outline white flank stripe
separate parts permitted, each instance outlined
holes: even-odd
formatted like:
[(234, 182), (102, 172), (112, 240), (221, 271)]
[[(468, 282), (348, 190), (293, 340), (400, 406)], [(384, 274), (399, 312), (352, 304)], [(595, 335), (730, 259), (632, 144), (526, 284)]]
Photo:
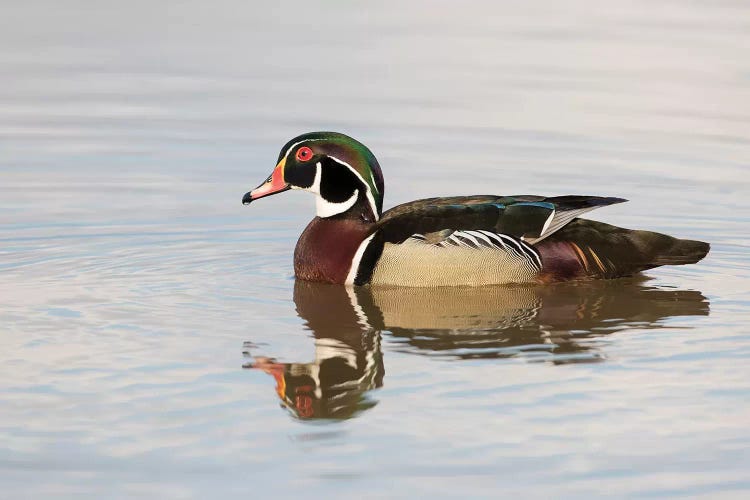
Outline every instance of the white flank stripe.
[(450, 241), (456, 242), (459, 246), (474, 248), (465, 241), (460, 238), (464, 238), (475, 243), (481, 247), (489, 247), (504, 251), (513, 255), (520, 260), (528, 262), (535, 268), (541, 272), (542, 264), (539, 253), (531, 246), (520, 240), (508, 235), (484, 230), (468, 230), (464, 231), (456, 231), (450, 235), (450, 237), (433, 245), (445, 248)]
[(519, 252), (516, 252), (522, 254), (524, 253), (522, 248), (518, 241), (513, 238), (503, 234), (499, 234), (500, 237), (511, 245)]
[(344, 284), (348, 285), (353, 285), (356, 278), (357, 273), (361, 260), (366, 249), (368, 245), (376, 233), (374, 233), (367, 238), (361, 243), (356, 252), (352, 260), (351, 266)]
[(485, 232), (480, 230), (481, 231), (471, 231), (475, 236), (485, 242), (486, 242), (487, 246), (491, 247), (492, 248), (497, 248), (497, 244), (493, 243), (492, 239), (485, 234)]
[[(482, 230), (481, 232), (491, 239), (498, 242), (501, 246), (503, 244), (502, 239), (496, 234), (489, 231)], [(501, 248), (498, 246), (499, 245), (492, 244), (497, 248)]]
[(533, 248), (521, 241), (517, 241), (518, 246), (521, 250), (525, 259), (531, 261), (532, 265), (540, 271), (542, 267), (540, 258), (537, 252)]
[(538, 265), (538, 270), (541, 271), (543, 267), (540, 255), (536, 250), (530, 247), (531, 250)]
[[(480, 244), (480, 243), (471, 233), (470, 231), (464, 231), (455, 233), (471, 241), (477, 245), (477, 247), (484, 246)], [(467, 246), (471, 246), (469, 245), (467, 244)]]
[(522, 241), (516, 239), (504, 234), (497, 234), (498, 237), (508, 242), (514, 247), (509, 249), (520, 258), (527, 260), (532, 260), (536, 267), (541, 271), (542, 265), (541, 260), (536, 250)]
[(499, 234), (494, 234), (494, 237), (497, 238), (498, 241), (503, 249), (507, 251), (511, 251), (511, 250), (507, 245), (504, 240)]
[(457, 245), (465, 247), (469, 247), (469, 245), (456, 236), (459, 236), (457, 231), (449, 237), (449, 240), (454, 241)]
[(531, 246), (522, 241), (518, 241), (519, 247), (525, 252), (523, 253), (535, 261), (534, 262), (538, 265), (536, 266), (541, 272), (542, 266), (540, 257), (538, 252)]

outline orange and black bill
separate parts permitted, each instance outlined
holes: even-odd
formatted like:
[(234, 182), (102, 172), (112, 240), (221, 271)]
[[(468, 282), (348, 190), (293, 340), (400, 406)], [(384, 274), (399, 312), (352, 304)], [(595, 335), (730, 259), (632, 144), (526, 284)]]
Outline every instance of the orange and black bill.
[(286, 158), (283, 158), (277, 165), (270, 176), (260, 185), (255, 189), (247, 193), (243, 196), (242, 203), (246, 205), (255, 200), (274, 194), (285, 191), (290, 189), (290, 185), (284, 181), (284, 169)]

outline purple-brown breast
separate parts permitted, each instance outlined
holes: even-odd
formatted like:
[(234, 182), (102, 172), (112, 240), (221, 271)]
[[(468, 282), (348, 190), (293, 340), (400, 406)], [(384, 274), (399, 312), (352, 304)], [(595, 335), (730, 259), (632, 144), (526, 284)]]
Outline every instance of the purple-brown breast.
[(371, 224), (357, 219), (340, 219), (336, 218), (326, 219), (315, 217), (308, 225), (298, 240), (294, 255), (294, 265), (296, 277), (303, 280), (340, 284), (344, 284), (351, 266), (352, 260), (359, 246), (367, 235)]

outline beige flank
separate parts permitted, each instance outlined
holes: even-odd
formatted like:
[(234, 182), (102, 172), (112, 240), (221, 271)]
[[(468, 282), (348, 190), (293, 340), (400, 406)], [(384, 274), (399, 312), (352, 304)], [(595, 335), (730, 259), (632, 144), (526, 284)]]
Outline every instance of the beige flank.
[(386, 243), (382, 255), (375, 268), (371, 281), (372, 285), (392, 285), (416, 287), (457, 286), (474, 286), (517, 283), (531, 283), (536, 282), (537, 271), (529, 262), (511, 252), (501, 249), (482, 247), (478, 249), (466, 246), (440, 246), (414, 238), (410, 238), (400, 244)]

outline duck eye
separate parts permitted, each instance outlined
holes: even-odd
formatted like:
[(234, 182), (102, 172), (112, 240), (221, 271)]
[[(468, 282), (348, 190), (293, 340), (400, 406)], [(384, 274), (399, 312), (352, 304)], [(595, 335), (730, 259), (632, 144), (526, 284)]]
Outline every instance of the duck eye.
[(302, 147), (297, 150), (296, 154), (296, 158), (298, 161), (305, 162), (309, 160), (313, 157), (313, 151), (308, 147)]

